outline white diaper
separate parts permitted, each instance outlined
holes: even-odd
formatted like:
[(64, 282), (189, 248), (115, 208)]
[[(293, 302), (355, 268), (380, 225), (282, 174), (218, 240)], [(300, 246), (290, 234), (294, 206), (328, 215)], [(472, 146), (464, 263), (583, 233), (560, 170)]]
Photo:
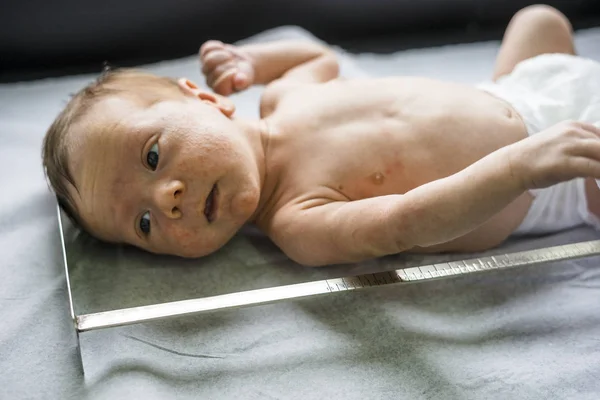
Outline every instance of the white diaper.
[[(481, 83), (478, 87), (510, 103), (521, 114), (530, 136), (562, 121), (573, 120), (591, 123), (600, 126), (600, 63), (591, 60), (564, 54), (545, 54), (524, 61), (517, 65), (511, 74), (500, 78), (496, 83)], [(544, 189), (531, 191), (535, 198), (531, 207), (523, 222), (513, 234), (538, 234), (554, 232), (584, 224), (588, 224), (600, 230), (600, 220), (589, 212), (585, 194), (584, 179), (577, 179)]]

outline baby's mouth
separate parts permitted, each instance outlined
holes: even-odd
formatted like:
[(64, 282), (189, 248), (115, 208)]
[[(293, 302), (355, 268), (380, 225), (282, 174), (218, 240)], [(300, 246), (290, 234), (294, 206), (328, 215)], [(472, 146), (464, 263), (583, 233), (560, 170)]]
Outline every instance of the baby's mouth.
[(204, 214), (206, 218), (209, 223), (213, 222), (216, 216), (217, 205), (216, 197), (218, 193), (216, 182), (212, 188), (207, 198), (205, 203)]

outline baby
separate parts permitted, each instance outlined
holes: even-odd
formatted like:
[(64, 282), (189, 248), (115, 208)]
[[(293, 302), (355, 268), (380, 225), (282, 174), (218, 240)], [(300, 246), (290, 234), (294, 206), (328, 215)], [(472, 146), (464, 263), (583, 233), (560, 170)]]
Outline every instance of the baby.
[[(279, 42), (236, 47), (216, 41), (205, 42), (199, 53), (211, 93), (186, 79), (172, 80), (133, 70), (108, 72), (74, 97), (48, 130), (42, 155), (48, 179), (65, 211), (84, 229), (104, 241), (130, 244), (152, 252), (199, 258), (220, 248), (247, 222), (260, 227), (293, 261), (312, 266), (351, 262), (406, 251), (433, 252), (486, 250), (501, 243), (512, 234), (552, 232), (586, 223), (597, 226), (600, 214), (600, 191), (594, 179), (600, 179), (600, 130), (592, 124), (600, 121), (600, 64), (575, 56), (570, 25), (564, 16), (550, 7), (536, 6), (521, 10), (511, 21), (498, 56), (493, 82), (473, 87), (416, 77), (339, 80), (335, 53), (315, 43)], [(255, 84), (266, 85), (260, 104), (260, 120), (236, 119), (232, 102), (226, 96)]]

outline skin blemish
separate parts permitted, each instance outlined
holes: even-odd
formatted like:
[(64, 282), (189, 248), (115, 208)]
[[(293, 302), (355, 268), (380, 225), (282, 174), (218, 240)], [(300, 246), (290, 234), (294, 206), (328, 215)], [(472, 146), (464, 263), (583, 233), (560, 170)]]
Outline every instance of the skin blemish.
[(397, 174), (402, 173), (404, 167), (401, 161), (395, 161), (391, 162), (393, 163), (387, 165), (385, 171), (384, 171), (386, 176), (388, 176), (393, 173)]

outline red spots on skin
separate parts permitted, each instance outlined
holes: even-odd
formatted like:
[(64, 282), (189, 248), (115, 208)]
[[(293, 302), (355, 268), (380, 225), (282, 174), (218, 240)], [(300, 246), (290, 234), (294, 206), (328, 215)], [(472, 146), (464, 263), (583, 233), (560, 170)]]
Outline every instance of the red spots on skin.
[(402, 162), (398, 160), (396, 160), (387, 165), (387, 166), (385, 170), (385, 174), (388, 175), (392, 173), (398, 174), (403, 172), (404, 168), (404, 166)]

